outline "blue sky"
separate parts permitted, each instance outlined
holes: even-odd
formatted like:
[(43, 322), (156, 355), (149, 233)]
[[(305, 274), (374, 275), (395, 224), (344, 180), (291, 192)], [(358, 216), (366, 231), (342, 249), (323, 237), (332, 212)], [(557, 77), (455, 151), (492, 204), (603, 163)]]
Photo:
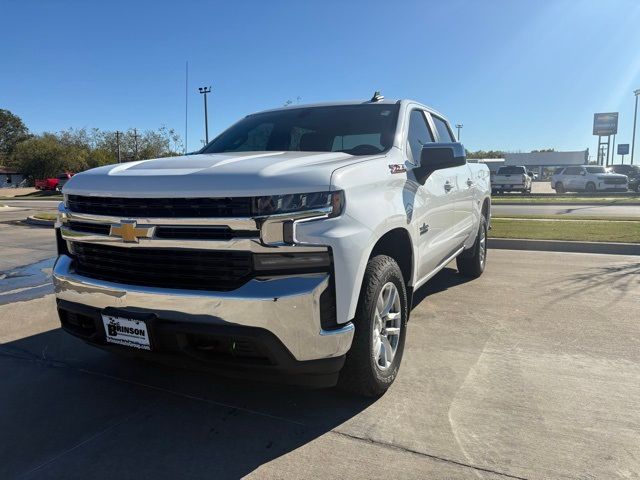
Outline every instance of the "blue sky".
[(184, 136), (185, 110), (185, 61), (190, 61), (188, 149), (197, 149), (204, 135), (202, 99), (196, 87), (210, 84), (210, 137), (249, 112), (282, 105), (286, 100), (301, 97), (303, 102), (368, 98), (378, 88), (388, 98), (414, 98), (442, 111), (452, 123), (463, 122), (462, 141), (468, 149), (500, 149), (519, 151), (551, 147), (561, 150), (596, 149), (596, 140), (591, 134), (593, 112), (620, 111), (619, 142), (630, 143), (633, 117), (633, 90), (640, 87), (640, 3), (636, 0), (475, 0), (358, 2), (338, 1), (266, 1), (198, 2), (138, 1), (118, 2), (0, 0), (0, 106), (21, 116), (33, 132), (85, 127), (108, 129), (174, 127)]

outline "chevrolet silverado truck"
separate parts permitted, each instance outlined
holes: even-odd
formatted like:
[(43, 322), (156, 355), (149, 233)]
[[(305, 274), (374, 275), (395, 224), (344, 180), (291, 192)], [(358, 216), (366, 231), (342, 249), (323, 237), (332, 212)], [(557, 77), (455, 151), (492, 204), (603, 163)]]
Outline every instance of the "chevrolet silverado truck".
[(380, 396), (396, 378), (403, 354), (413, 293), (455, 258), (460, 275), (478, 278), (485, 268), (490, 207), (489, 169), (483, 164), (467, 164), (463, 146), (455, 141), (448, 121), (434, 110), (410, 100), (388, 101), (376, 96), (370, 101), (287, 107), (246, 116), (193, 155), (104, 166), (75, 175), (64, 187), (56, 225), (58, 256), (53, 275), (59, 315), (64, 331), (105, 349), (198, 368), (268, 380), (284, 376), (292, 383), (319, 386), (340, 385), (361, 395)]
[(514, 191), (518, 191), (524, 194), (531, 193), (532, 183), (532, 178), (529, 174), (524, 166), (507, 166), (503, 167), (500, 167), (496, 173), (491, 179), (491, 184), (492, 192), (497, 193), (509, 192)]

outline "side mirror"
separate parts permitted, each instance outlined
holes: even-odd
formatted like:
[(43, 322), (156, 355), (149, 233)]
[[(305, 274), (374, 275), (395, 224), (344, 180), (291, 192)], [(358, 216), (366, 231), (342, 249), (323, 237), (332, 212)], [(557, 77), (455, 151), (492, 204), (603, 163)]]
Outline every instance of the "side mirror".
[(580, 174), (580, 175), (585, 176), (586, 176), (586, 173), (583, 169)]
[(466, 164), (466, 154), (463, 145), (458, 142), (454, 143), (430, 143), (423, 146), (421, 153), (420, 166), (414, 169), (416, 177), (419, 183), (424, 184), (426, 180), (434, 171), (464, 165)]

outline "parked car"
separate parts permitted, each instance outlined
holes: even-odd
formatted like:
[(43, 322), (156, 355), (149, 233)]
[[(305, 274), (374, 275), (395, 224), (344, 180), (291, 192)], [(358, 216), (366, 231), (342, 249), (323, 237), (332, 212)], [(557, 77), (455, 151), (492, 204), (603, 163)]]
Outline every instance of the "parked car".
[(64, 185), (73, 175), (73, 173), (62, 173), (55, 177), (39, 180), (35, 180), (35, 187), (37, 190), (50, 191), (61, 190)]
[(605, 191), (627, 191), (628, 183), (627, 176), (609, 172), (602, 166), (596, 166), (581, 165), (577, 166), (565, 167), (557, 170), (551, 178), (551, 188), (555, 189), (557, 194), (572, 191), (584, 191), (588, 192)]
[(499, 168), (495, 175), (492, 176), (491, 181), (491, 188), (493, 193), (501, 193), (505, 192), (518, 191), (524, 194), (531, 192), (532, 184), (532, 178), (528, 173), (525, 166), (505, 166)]
[(56, 232), (59, 256), (53, 274), (60, 322), (66, 331), (104, 349), (210, 367), (228, 375), (254, 375), (262, 379), (285, 374), (290, 382), (329, 386), (338, 382), (345, 388), (369, 396), (381, 395), (394, 381), (402, 359), (413, 292), (455, 258), (461, 275), (478, 278), (485, 268), (490, 206), (489, 170), (485, 164), (467, 164), (463, 145), (455, 141), (448, 121), (438, 112), (411, 100), (388, 101), (376, 97), (367, 102), (288, 107), (249, 115), (218, 136), (197, 155), (105, 166), (75, 175), (65, 186)]
[(640, 167), (636, 165), (611, 165), (608, 170), (614, 173), (626, 175), (628, 178), (628, 188), (633, 191), (640, 192)]

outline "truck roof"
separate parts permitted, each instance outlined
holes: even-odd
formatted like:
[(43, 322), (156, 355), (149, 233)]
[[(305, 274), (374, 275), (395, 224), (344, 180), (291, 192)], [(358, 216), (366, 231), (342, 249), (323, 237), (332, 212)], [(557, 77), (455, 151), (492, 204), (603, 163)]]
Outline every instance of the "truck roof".
[(247, 116), (270, 112), (285, 110), (291, 110), (305, 108), (321, 107), (350, 105), (381, 104), (385, 104), (389, 105), (398, 104), (404, 105), (409, 104), (415, 104), (434, 114), (443, 118), (447, 118), (445, 116), (436, 110), (421, 103), (410, 99), (384, 99), (376, 101), (366, 100), (367, 101), (360, 100), (338, 101), (291, 105), (270, 109), (268, 109), (252, 113)]

